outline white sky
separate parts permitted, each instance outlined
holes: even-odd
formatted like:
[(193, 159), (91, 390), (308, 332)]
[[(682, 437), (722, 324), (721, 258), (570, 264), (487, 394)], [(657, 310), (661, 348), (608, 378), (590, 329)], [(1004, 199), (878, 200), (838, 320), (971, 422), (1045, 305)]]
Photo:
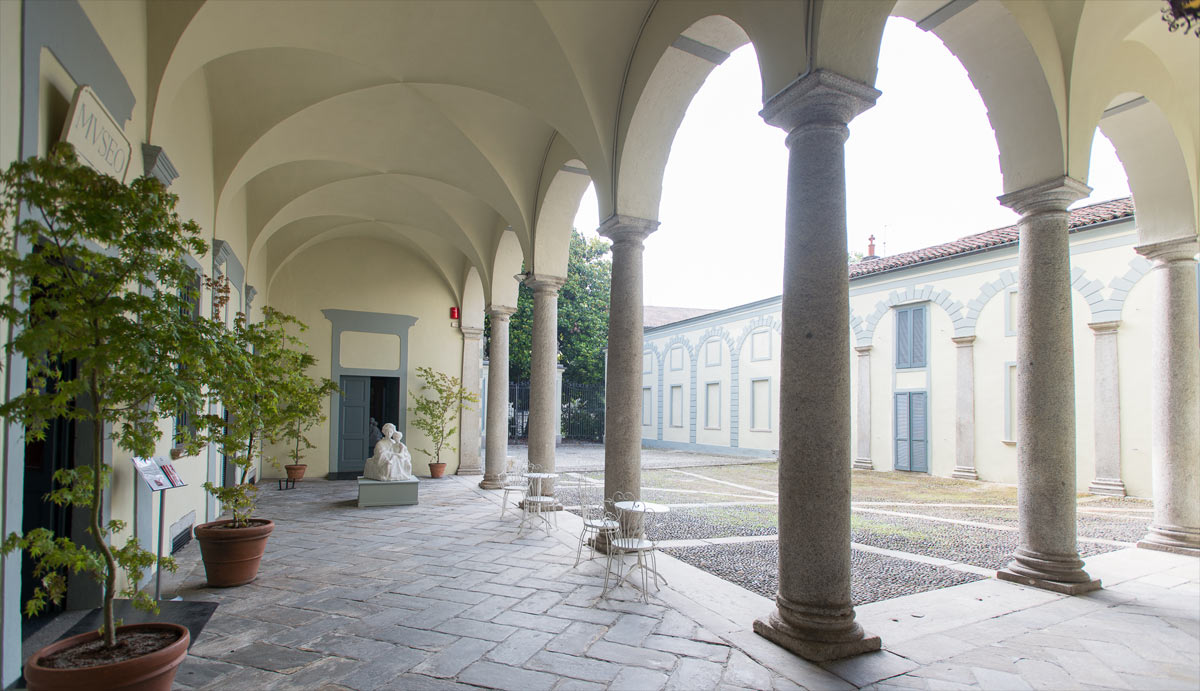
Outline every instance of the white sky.
[[(995, 200), (1002, 190), (997, 148), (984, 105), (961, 64), (933, 34), (922, 32), (907, 20), (892, 18), (884, 34), (876, 86), (883, 92), (876, 106), (852, 121), (846, 150), (849, 250), (866, 252), (868, 235), (876, 235), (876, 254), (882, 256), (917, 249), (1016, 222), (1018, 216)], [(647, 305), (726, 308), (782, 293), (782, 258), (787, 152), (782, 131), (766, 125), (758, 115), (761, 105), (761, 83), (754, 49), (747, 44), (711, 73), (691, 104), (674, 141), (665, 174), (658, 230), (646, 240), (644, 298)], [(1092, 196), (1075, 206), (1129, 195), (1125, 174), (1108, 140), (1097, 132), (1091, 163)], [(589, 188), (576, 217), (576, 228), (594, 233), (598, 215), (594, 190)]]

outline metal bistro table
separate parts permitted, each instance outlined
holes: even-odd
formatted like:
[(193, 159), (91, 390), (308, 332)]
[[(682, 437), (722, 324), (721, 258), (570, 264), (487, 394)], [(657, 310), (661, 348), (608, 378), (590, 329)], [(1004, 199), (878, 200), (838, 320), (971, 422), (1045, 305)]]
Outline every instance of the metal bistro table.
[[(644, 527), (646, 522), (645, 518), (669, 513), (670, 507), (666, 505), (642, 501), (620, 501), (613, 504), (616, 509), (623, 514), (641, 514), (643, 520), (639, 523)], [(667, 578), (657, 571), (654, 553), (657, 549), (657, 545), (655, 541), (644, 538), (644, 529), (642, 535), (636, 537), (633, 541), (642, 545), (648, 544), (647, 548), (630, 550), (640, 552), (649, 551), (651, 559), (648, 569), (654, 578), (655, 587), (657, 590), (659, 578), (665, 584), (669, 585)], [(618, 581), (614, 588), (627, 581), (637, 589), (638, 585), (628, 579), (639, 566), (644, 570), (648, 568), (639, 554), (638, 563), (634, 564)], [(626, 520), (621, 520), (621, 532), (625, 533)], [(644, 585), (642, 586), (643, 596), (649, 596)], [(621, 535), (618, 541), (629, 536)], [(618, 564), (618, 575), (621, 568)], [(628, 515), (621, 518), (629, 519)]]
[[(553, 511), (557, 502), (553, 496), (547, 496), (542, 494), (542, 484), (544, 480), (558, 478), (558, 473), (536, 472), (527, 472), (525, 476), (530, 482), (530, 490), (524, 498), (522, 520), (518, 527), (518, 535), (531, 515), (543, 522), (542, 526), (548, 536), (550, 533), (550, 520), (542, 514), (548, 510)], [(557, 527), (557, 516), (555, 512), (555, 527)]]

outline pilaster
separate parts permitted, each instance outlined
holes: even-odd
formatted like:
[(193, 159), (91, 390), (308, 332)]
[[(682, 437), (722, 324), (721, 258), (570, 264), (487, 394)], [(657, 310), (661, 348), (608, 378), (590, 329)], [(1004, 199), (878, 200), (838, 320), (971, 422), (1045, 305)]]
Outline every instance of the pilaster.
[(956, 417), (955, 432), (956, 464), (951, 476), (960, 479), (979, 480), (975, 465), (975, 433), (974, 378), (973, 347), (975, 335), (951, 338), (956, 346)]
[[(459, 463), (457, 475), (483, 475), (480, 451), (482, 426), (480, 409), (477, 404), (470, 407), (464, 406), (460, 415), (460, 424)], [(463, 334), (462, 385), (467, 391), (477, 394), (481, 393), (482, 381), (480, 345), (483, 328), (463, 326), (459, 328)]]
[(1094, 334), (1094, 411), (1095, 477), (1089, 486), (1089, 493), (1125, 497), (1126, 492), (1121, 473), (1121, 453), (1118, 332), (1120, 320), (1088, 323)]
[(857, 380), (858, 384), (856, 402), (857, 431), (856, 450), (852, 468), (856, 470), (874, 470), (871, 454), (871, 437), (872, 433), (871, 420), (871, 355), (872, 345), (854, 347), (857, 354)]

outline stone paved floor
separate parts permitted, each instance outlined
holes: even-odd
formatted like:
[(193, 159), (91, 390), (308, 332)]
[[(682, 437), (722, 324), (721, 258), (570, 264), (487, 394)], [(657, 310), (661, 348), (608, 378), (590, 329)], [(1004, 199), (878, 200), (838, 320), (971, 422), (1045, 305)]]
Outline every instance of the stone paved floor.
[(517, 535), (515, 514), (499, 519), (499, 493), (478, 490), (476, 478), (452, 477), (437, 481), (422, 480), (420, 506), (357, 509), (355, 483), (304, 480), (294, 492), (265, 487), (259, 513), (277, 522), (257, 581), (232, 589), (207, 589), (194, 542), (180, 554), (181, 569), (171, 584), (186, 599), (215, 600), (221, 604), (175, 679), (180, 688), (410, 689), (493, 688), (511, 689), (904, 688), (1198, 688), (1200, 680), (1200, 560), (1140, 550), (1124, 550), (1089, 558), (1088, 570), (1105, 580), (1105, 591), (1071, 599), (993, 579), (861, 606), (857, 614), (867, 629), (883, 637), (885, 651), (821, 666), (806, 663), (750, 632), (751, 621), (772, 609), (770, 601), (664, 555), (659, 568), (670, 581), (647, 606), (627, 587), (610, 600), (599, 599), (603, 563), (594, 561), (573, 569), (578, 519), (563, 512), (557, 532)]

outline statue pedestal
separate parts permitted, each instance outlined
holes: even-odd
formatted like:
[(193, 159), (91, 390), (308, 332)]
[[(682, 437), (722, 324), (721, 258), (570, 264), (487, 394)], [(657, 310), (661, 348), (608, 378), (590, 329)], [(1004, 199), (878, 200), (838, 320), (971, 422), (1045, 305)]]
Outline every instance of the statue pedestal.
[(418, 487), (419, 483), (417, 479), (387, 482), (368, 479), (361, 476), (358, 479), (358, 507), (418, 505)]

